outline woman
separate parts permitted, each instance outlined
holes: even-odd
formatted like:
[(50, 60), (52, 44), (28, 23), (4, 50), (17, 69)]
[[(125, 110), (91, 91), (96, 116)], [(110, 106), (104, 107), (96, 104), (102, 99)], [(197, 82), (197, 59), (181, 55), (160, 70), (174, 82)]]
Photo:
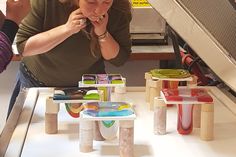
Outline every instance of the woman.
[(11, 46), (13, 42), (17, 31), (19, 27), (18, 26), (21, 21), (27, 14), (30, 8), (30, 5), (29, 0), (22, 0), (16, 1), (12, 0), (8, 0), (6, 3), (6, 17), (0, 10), (0, 73), (4, 71), (9, 63), (10, 63), (11, 59), (13, 56), (13, 54)]
[(10, 103), (9, 114), (19, 90), (19, 88), (26, 87), (50, 86), (65, 87), (78, 86), (78, 82), (84, 73), (105, 73), (105, 69), (104, 62), (105, 60), (117, 66), (124, 64), (131, 52), (131, 43), (129, 31), (129, 26), (131, 19), (131, 10), (129, 0), (35, 0), (31, 2), (31, 11), (20, 27), (17, 37), (17, 46), (19, 52), (23, 57), (18, 78), (18, 82)]

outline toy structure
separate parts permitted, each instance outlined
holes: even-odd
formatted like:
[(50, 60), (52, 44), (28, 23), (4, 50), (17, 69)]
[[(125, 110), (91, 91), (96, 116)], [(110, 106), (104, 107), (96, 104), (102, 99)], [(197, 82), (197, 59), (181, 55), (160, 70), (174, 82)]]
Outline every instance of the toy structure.
[[(45, 123), (45, 132), (49, 134), (53, 134), (57, 133), (58, 129), (58, 124), (57, 115), (59, 111), (59, 103), (66, 103), (66, 108), (68, 112), (72, 117), (77, 118), (79, 117), (80, 123), (80, 129), (79, 133), (80, 139), (80, 152), (88, 152), (92, 151), (93, 144), (93, 140), (97, 140), (100, 141), (106, 139), (113, 139), (116, 135), (119, 126), (119, 134), (120, 156), (125, 157), (133, 157), (133, 152), (134, 120), (136, 116), (135, 115), (130, 105), (124, 102), (124, 95), (126, 91), (125, 84), (125, 79), (121, 75), (117, 74), (84, 74), (80, 83), (79, 81), (79, 87), (75, 88), (70, 88), (54, 89), (51, 96), (47, 98), (46, 102)], [(115, 100), (111, 101), (111, 93), (114, 86), (114, 90)]]
[(174, 89), (177, 88), (180, 81), (186, 81), (190, 82), (194, 80), (193, 79), (191, 75), (188, 71), (181, 69), (154, 69), (149, 72), (147, 72), (145, 73), (146, 85), (146, 100), (149, 104), (150, 111), (154, 109), (154, 98), (160, 96), (160, 93), (161, 89), (166, 88)]
[[(167, 101), (166, 103), (161, 103), (160, 96), (162, 90), (178, 90), (178, 85), (180, 81), (187, 81), (187, 86), (181, 87), (184, 89), (193, 88), (197, 86), (197, 80), (196, 76), (191, 75), (188, 71), (181, 69), (155, 69), (145, 74), (146, 84), (146, 101), (149, 102), (151, 110), (154, 110), (154, 134), (165, 134), (166, 132), (165, 127), (166, 129), (166, 106), (172, 104), (170, 105), (178, 104), (178, 125), (177, 129), (180, 134), (189, 134), (192, 132), (192, 128), (200, 128), (201, 124), (201, 103), (208, 103), (204, 102), (199, 103), (196, 101), (190, 103), (189, 100), (191, 100), (191, 93), (187, 99), (183, 99), (183, 101), (175, 102), (171, 103), (171, 101)], [(202, 139), (206, 139), (203, 136)], [(182, 94), (184, 93), (180, 93), (180, 95)], [(185, 104), (188, 103), (188, 105)], [(211, 139), (213, 138), (208, 138)]]
[(154, 130), (159, 134), (166, 134), (166, 105), (169, 104), (178, 104), (178, 128), (179, 133), (183, 134), (187, 134), (191, 133), (192, 129), (192, 113), (193, 105), (191, 104), (196, 104), (200, 106), (201, 106), (201, 115), (200, 136), (202, 140), (213, 140), (214, 136), (214, 106), (212, 97), (208, 94), (207, 90), (202, 88), (180, 88), (176, 89), (162, 89), (160, 98), (156, 97), (154, 101), (155, 105), (155, 109)]
[[(96, 89), (98, 88), (91, 87), (81, 88), (77, 87), (79, 88), (67, 88), (53, 89), (51, 93), (52, 93), (52, 95), (46, 99), (46, 103), (45, 120), (45, 132), (49, 134), (54, 134), (58, 132), (58, 114), (60, 107), (60, 103), (71, 103), (75, 104), (78, 103), (78, 104), (90, 102), (96, 102), (101, 100), (101, 98), (98, 90)], [(75, 112), (71, 113), (69, 111), (70, 115), (76, 114)], [(80, 107), (78, 113), (83, 109), (81, 108)]]
[[(102, 101), (124, 101), (122, 97), (123, 97), (126, 92), (125, 79), (119, 74), (85, 74), (82, 76), (82, 80), (83, 81), (79, 82), (79, 87), (95, 87), (99, 89), (101, 91), (102, 95)], [(116, 136), (118, 129), (118, 125), (119, 127), (118, 121), (111, 120), (109, 121), (99, 121), (95, 122), (94, 135), (94, 139), (98, 141), (114, 139)], [(111, 94), (114, 87), (115, 96), (115, 100), (111, 100)]]
[(119, 74), (84, 74), (82, 77), (82, 81), (79, 82), (79, 87), (96, 87), (100, 90), (103, 91), (103, 101), (111, 101), (111, 92), (112, 88), (115, 88), (115, 91), (119, 93), (125, 93), (125, 87), (126, 89), (125, 82), (125, 78), (124, 78)]
[(93, 136), (94, 122), (97, 121), (107, 121), (105, 120), (111, 121), (111, 120), (115, 121), (119, 120), (119, 144), (120, 156), (123, 157), (131, 157), (133, 156), (133, 152), (134, 130), (134, 120), (136, 117), (130, 105), (122, 102), (100, 102), (96, 103), (89, 103), (85, 105), (86, 109), (81, 112), (80, 127), (80, 151), (83, 152), (91, 152), (93, 149)]

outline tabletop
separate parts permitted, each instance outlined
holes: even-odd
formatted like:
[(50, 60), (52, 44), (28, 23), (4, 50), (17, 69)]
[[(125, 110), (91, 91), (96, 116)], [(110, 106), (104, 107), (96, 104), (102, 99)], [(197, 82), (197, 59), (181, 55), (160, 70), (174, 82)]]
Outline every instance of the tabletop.
[[(213, 141), (202, 141), (199, 137), (199, 129), (194, 129), (190, 135), (181, 135), (177, 133), (177, 118), (176, 107), (169, 107), (167, 113), (167, 135), (154, 135), (153, 130), (153, 111), (150, 111), (145, 100), (144, 88), (127, 88), (127, 93), (125, 97), (126, 101), (130, 103), (134, 106), (135, 113), (137, 117), (134, 122), (134, 156), (137, 157), (184, 157), (188, 156), (195, 157), (235, 157), (236, 151), (235, 147), (236, 143), (236, 116), (235, 112), (236, 104), (228, 98), (225, 94), (215, 87), (212, 87), (210, 93), (214, 100), (215, 106), (214, 123), (215, 137)], [(14, 131), (5, 155), (7, 157), (19, 156), (26, 157), (46, 157), (55, 155), (58, 157), (75, 157), (79, 156), (88, 157), (101, 157), (99, 156), (115, 157), (119, 156), (119, 141), (117, 138), (110, 141), (94, 141), (93, 151), (89, 153), (81, 153), (79, 150), (79, 119), (70, 117), (66, 111), (64, 105), (60, 105), (60, 110), (58, 116), (58, 127), (59, 129), (58, 134), (46, 134), (44, 130), (45, 98), (50, 94), (46, 89), (33, 88), (29, 90), (15, 130)]]

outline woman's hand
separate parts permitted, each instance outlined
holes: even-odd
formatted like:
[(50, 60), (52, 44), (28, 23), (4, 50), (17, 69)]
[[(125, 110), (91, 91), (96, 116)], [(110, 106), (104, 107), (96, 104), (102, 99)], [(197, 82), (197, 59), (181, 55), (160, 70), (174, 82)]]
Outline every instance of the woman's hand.
[(104, 15), (97, 19), (99, 20), (95, 21), (91, 21), (91, 23), (92, 23), (94, 27), (94, 31), (97, 36), (99, 36), (105, 33), (107, 28), (108, 18), (108, 13), (107, 13)]
[(81, 13), (80, 9), (78, 9), (76, 10), (71, 13), (67, 22), (65, 25), (65, 26), (67, 30), (71, 35), (76, 33), (78, 32), (85, 27), (86, 27), (86, 17)]
[(27, 15), (30, 10), (30, 0), (7, 0), (6, 3), (6, 19), (9, 19), (17, 23), (18, 24), (20, 24), (21, 20)]

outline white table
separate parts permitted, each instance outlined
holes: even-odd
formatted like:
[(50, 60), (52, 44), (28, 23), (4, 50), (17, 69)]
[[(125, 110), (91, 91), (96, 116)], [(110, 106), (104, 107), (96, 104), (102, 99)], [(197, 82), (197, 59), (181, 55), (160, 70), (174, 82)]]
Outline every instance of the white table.
[[(185, 157), (189, 156), (194, 157), (235, 157), (236, 151), (235, 147), (236, 143), (236, 115), (232, 111), (236, 112), (236, 104), (229, 99), (220, 91), (216, 88), (213, 88), (211, 93), (214, 98), (215, 106), (215, 140), (209, 142), (203, 141), (198, 138), (199, 130), (193, 130), (192, 134), (187, 136), (179, 135), (176, 130), (176, 126), (177, 116), (175, 107), (168, 108), (168, 112), (167, 117), (169, 122), (167, 125), (168, 134), (160, 136), (153, 133), (153, 111), (150, 111), (145, 101), (144, 88), (138, 91), (138, 88), (132, 88), (132, 90), (137, 90), (131, 92), (129, 87), (126, 100), (134, 104), (137, 118), (134, 125), (135, 129), (134, 134), (134, 157)], [(62, 157), (76, 157), (80, 156), (87, 157), (119, 157), (118, 139), (110, 141), (94, 141), (93, 146), (93, 151), (89, 153), (81, 153), (79, 150), (79, 126), (78, 119), (71, 118), (67, 113), (64, 107), (61, 107), (59, 115), (59, 130), (58, 134), (51, 135), (44, 132), (45, 97), (49, 94), (44, 90), (34, 89), (29, 91), (25, 106), (22, 111), (16, 128), (14, 132), (5, 156), (8, 157), (14, 157), (19, 156), (20, 152), (22, 157), (49, 157), (53, 156)], [(31, 115), (32, 110), (33, 111), (32, 118)], [(218, 98), (215, 97), (216, 94)]]

